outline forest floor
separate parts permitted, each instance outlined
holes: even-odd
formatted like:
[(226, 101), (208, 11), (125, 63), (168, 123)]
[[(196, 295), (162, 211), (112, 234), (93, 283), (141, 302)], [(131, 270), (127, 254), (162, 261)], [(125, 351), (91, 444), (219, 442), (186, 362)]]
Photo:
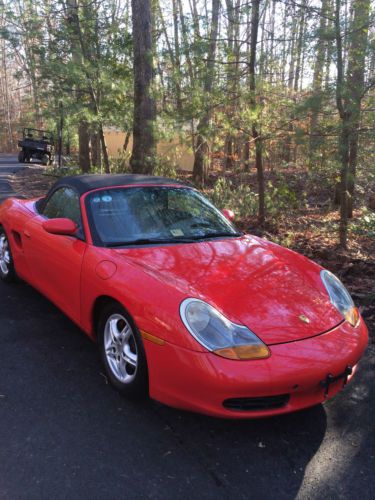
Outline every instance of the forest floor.
[[(348, 250), (344, 251), (338, 247), (337, 231), (339, 216), (338, 211), (332, 208), (329, 200), (332, 196), (324, 187), (324, 183), (313, 180), (306, 190), (306, 181), (301, 172), (292, 171), (282, 173), (298, 197), (309, 193), (305, 209), (285, 210), (283, 215), (270, 218), (263, 228), (259, 227), (256, 217), (244, 217), (236, 220), (236, 224), (240, 229), (266, 238), (286, 246), (303, 254), (338, 275), (349, 289), (357, 305), (359, 305), (372, 335), (372, 342), (375, 343), (375, 237), (370, 231), (360, 230), (351, 231)], [(58, 177), (39, 165), (32, 165), (14, 174), (12, 181), (13, 190), (24, 197), (43, 196)], [(227, 174), (226, 178), (234, 187), (240, 183), (247, 183), (251, 187), (256, 185), (256, 172), (251, 172), (247, 174)], [(214, 173), (210, 178), (206, 190), (211, 191), (219, 175)], [(273, 172), (266, 172), (266, 182), (275, 182)], [(359, 220), (363, 212), (357, 208), (354, 212), (354, 220)], [(184, 174), (184, 178), (189, 181), (189, 174)]]

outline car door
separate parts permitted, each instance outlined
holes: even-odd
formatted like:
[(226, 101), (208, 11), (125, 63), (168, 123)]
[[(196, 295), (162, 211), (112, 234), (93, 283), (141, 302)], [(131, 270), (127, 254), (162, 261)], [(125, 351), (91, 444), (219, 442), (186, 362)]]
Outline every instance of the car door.
[[(71, 187), (62, 187), (51, 194), (37, 216), (27, 223), (24, 229), (24, 243), (25, 255), (31, 274), (30, 283), (52, 301), (72, 319), (76, 322), (80, 323), (80, 281), (82, 262), (86, 247), (82, 226), (79, 195)], [(78, 226), (77, 236), (69, 236), (50, 234), (43, 229), (42, 224), (47, 219), (62, 217), (72, 219)]]

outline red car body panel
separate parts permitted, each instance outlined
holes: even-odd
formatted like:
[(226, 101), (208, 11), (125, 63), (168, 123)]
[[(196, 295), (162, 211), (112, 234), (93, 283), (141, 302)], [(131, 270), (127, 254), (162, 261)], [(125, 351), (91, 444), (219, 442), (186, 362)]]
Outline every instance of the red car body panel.
[[(368, 336), (363, 320), (353, 329), (331, 303), (319, 275), (321, 268), (301, 255), (264, 240), (251, 236), (193, 243), (150, 246), (116, 249), (93, 246), (84, 195), (80, 198), (85, 241), (73, 237), (50, 234), (41, 227), (45, 218), (37, 213), (34, 200), (9, 199), (0, 206), (0, 223), (8, 234), (17, 273), (52, 301), (92, 338), (96, 338), (94, 321), (96, 305), (104, 298), (114, 299), (126, 308), (140, 330), (159, 339), (157, 343), (144, 338), (149, 374), (150, 396), (169, 405), (222, 417), (251, 418), (292, 411), (316, 404), (326, 399), (319, 382), (329, 373), (339, 375), (348, 365), (355, 366), (366, 348)], [(180, 303), (187, 297), (199, 298), (213, 305), (233, 322), (246, 325), (270, 347), (271, 355), (268, 359), (247, 361), (227, 360), (209, 352), (189, 334), (179, 315)], [(228, 398), (270, 396), (290, 393), (290, 402), (281, 408), (262, 411), (236, 411), (225, 409), (222, 402)], [(342, 388), (342, 380), (330, 386), (329, 398)], [(308, 316), (310, 323), (304, 323), (298, 318), (302, 314)]]
[(150, 396), (173, 407), (201, 412), (212, 416), (230, 418), (249, 418), (249, 412), (228, 410), (223, 407), (223, 401), (230, 398), (243, 398), (290, 394), (290, 399), (287, 405), (277, 409), (251, 412), (251, 418), (262, 417), (295, 411), (321, 403), (337, 394), (343, 387), (343, 379), (339, 380), (331, 386), (326, 398), (320, 383), (328, 373), (337, 374), (342, 373), (347, 365), (355, 367), (367, 345), (367, 330), (362, 320), (355, 329), (345, 323), (324, 334), (305, 340), (272, 346), (270, 358), (263, 360), (235, 361), (222, 358), (211, 353), (192, 352), (171, 344), (159, 345), (145, 341), (150, 377)]
[[(140, 268), (140, 273), (152, 276), (161, 283), (172, 285), (182, 299), (186, 297), (197, 297), (211, 304), (235, 323), (243, 324), (259, 336), (266, 344), (288, 342), (316, 335), (329, 330), (338, 325), (342, 320), (342, 316), (332, 304), (321, 282), (311, 278), (314, 274), (319, 277), (320, 268), (307, 259), (297, 259), (295, 253), (282, 251), (279, 247), (259, 238), (245, 236), (240, 238), (160, 247), (132, 248), (111, 251), (124, 259), (123, 265), (118, 265), (119, 269), (126, 265), (133, 264)], [(310, 323), (302, 323), (299, 318), (302, 313), (309, 317)]]
[(41, 216), (36, 216), (24, 226), (24, 248), (30, 271), (29, 282), (53, 302), (76, 323), (80, 323), (81, 315), (81, 271), (84, 255), (88, 244), (73, 237), (65, 236), (57, 243), (58, 236), (46, 232), (41, 225), (45, 219)]

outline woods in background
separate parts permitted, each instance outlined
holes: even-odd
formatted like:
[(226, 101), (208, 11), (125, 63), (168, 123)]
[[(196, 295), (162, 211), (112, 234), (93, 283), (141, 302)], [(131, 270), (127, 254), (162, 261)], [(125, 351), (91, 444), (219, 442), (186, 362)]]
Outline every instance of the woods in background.
[(55, 129), (59, 119), (59, 106), (62, 102), (64, 117), (64, 142), (77, 151), (82, 172), (101, 167), (106, 173), (112, 169), (106, 148), (104, 126), (115, 126), (133, 136), (133, 148), (122, 167), (145, 173), (162, 172), (165, 159), (156, 157), (156, 142), (178, 136), (191, 147), (195, 156), (193, 178), (197, 186), (204, 187), (212, 170), (220, 169), (221, 187), (231, 171), (245, 176), (254, 169), (257, 184), (256, 195), (259, 223), (263, 225), (276, 196), (293, 199), (289, 185), (274, 188), (267, 176), (270, 171), (280, 176), (289, 169), (305, 172), (306, 179), (329, 184), (340, 206), (340, 243), (345, 248), (348, 236), (348, 219), (352, 216), (357, 176), (367, 176), (370, 183), (375, 181), (375, 29), (374, 4), (368, 0), (11, 0), (1, 0), (0, 5), (0, 89), (1, 150), (13, 151), (15, 147), (18, 127), (28, 124)]

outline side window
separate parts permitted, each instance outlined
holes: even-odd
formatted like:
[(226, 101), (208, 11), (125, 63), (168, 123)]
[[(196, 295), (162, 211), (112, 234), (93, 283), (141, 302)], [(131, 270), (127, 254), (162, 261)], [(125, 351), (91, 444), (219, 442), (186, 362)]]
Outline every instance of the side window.
[(50, 197), (45, 206), (42, 213), (46, 218), (68, 218), (74, 221), (80, 228), (82, 227), (81, 218), (79, 198), (78, 194), (73, 190), (69, 188), (60, 188)]

